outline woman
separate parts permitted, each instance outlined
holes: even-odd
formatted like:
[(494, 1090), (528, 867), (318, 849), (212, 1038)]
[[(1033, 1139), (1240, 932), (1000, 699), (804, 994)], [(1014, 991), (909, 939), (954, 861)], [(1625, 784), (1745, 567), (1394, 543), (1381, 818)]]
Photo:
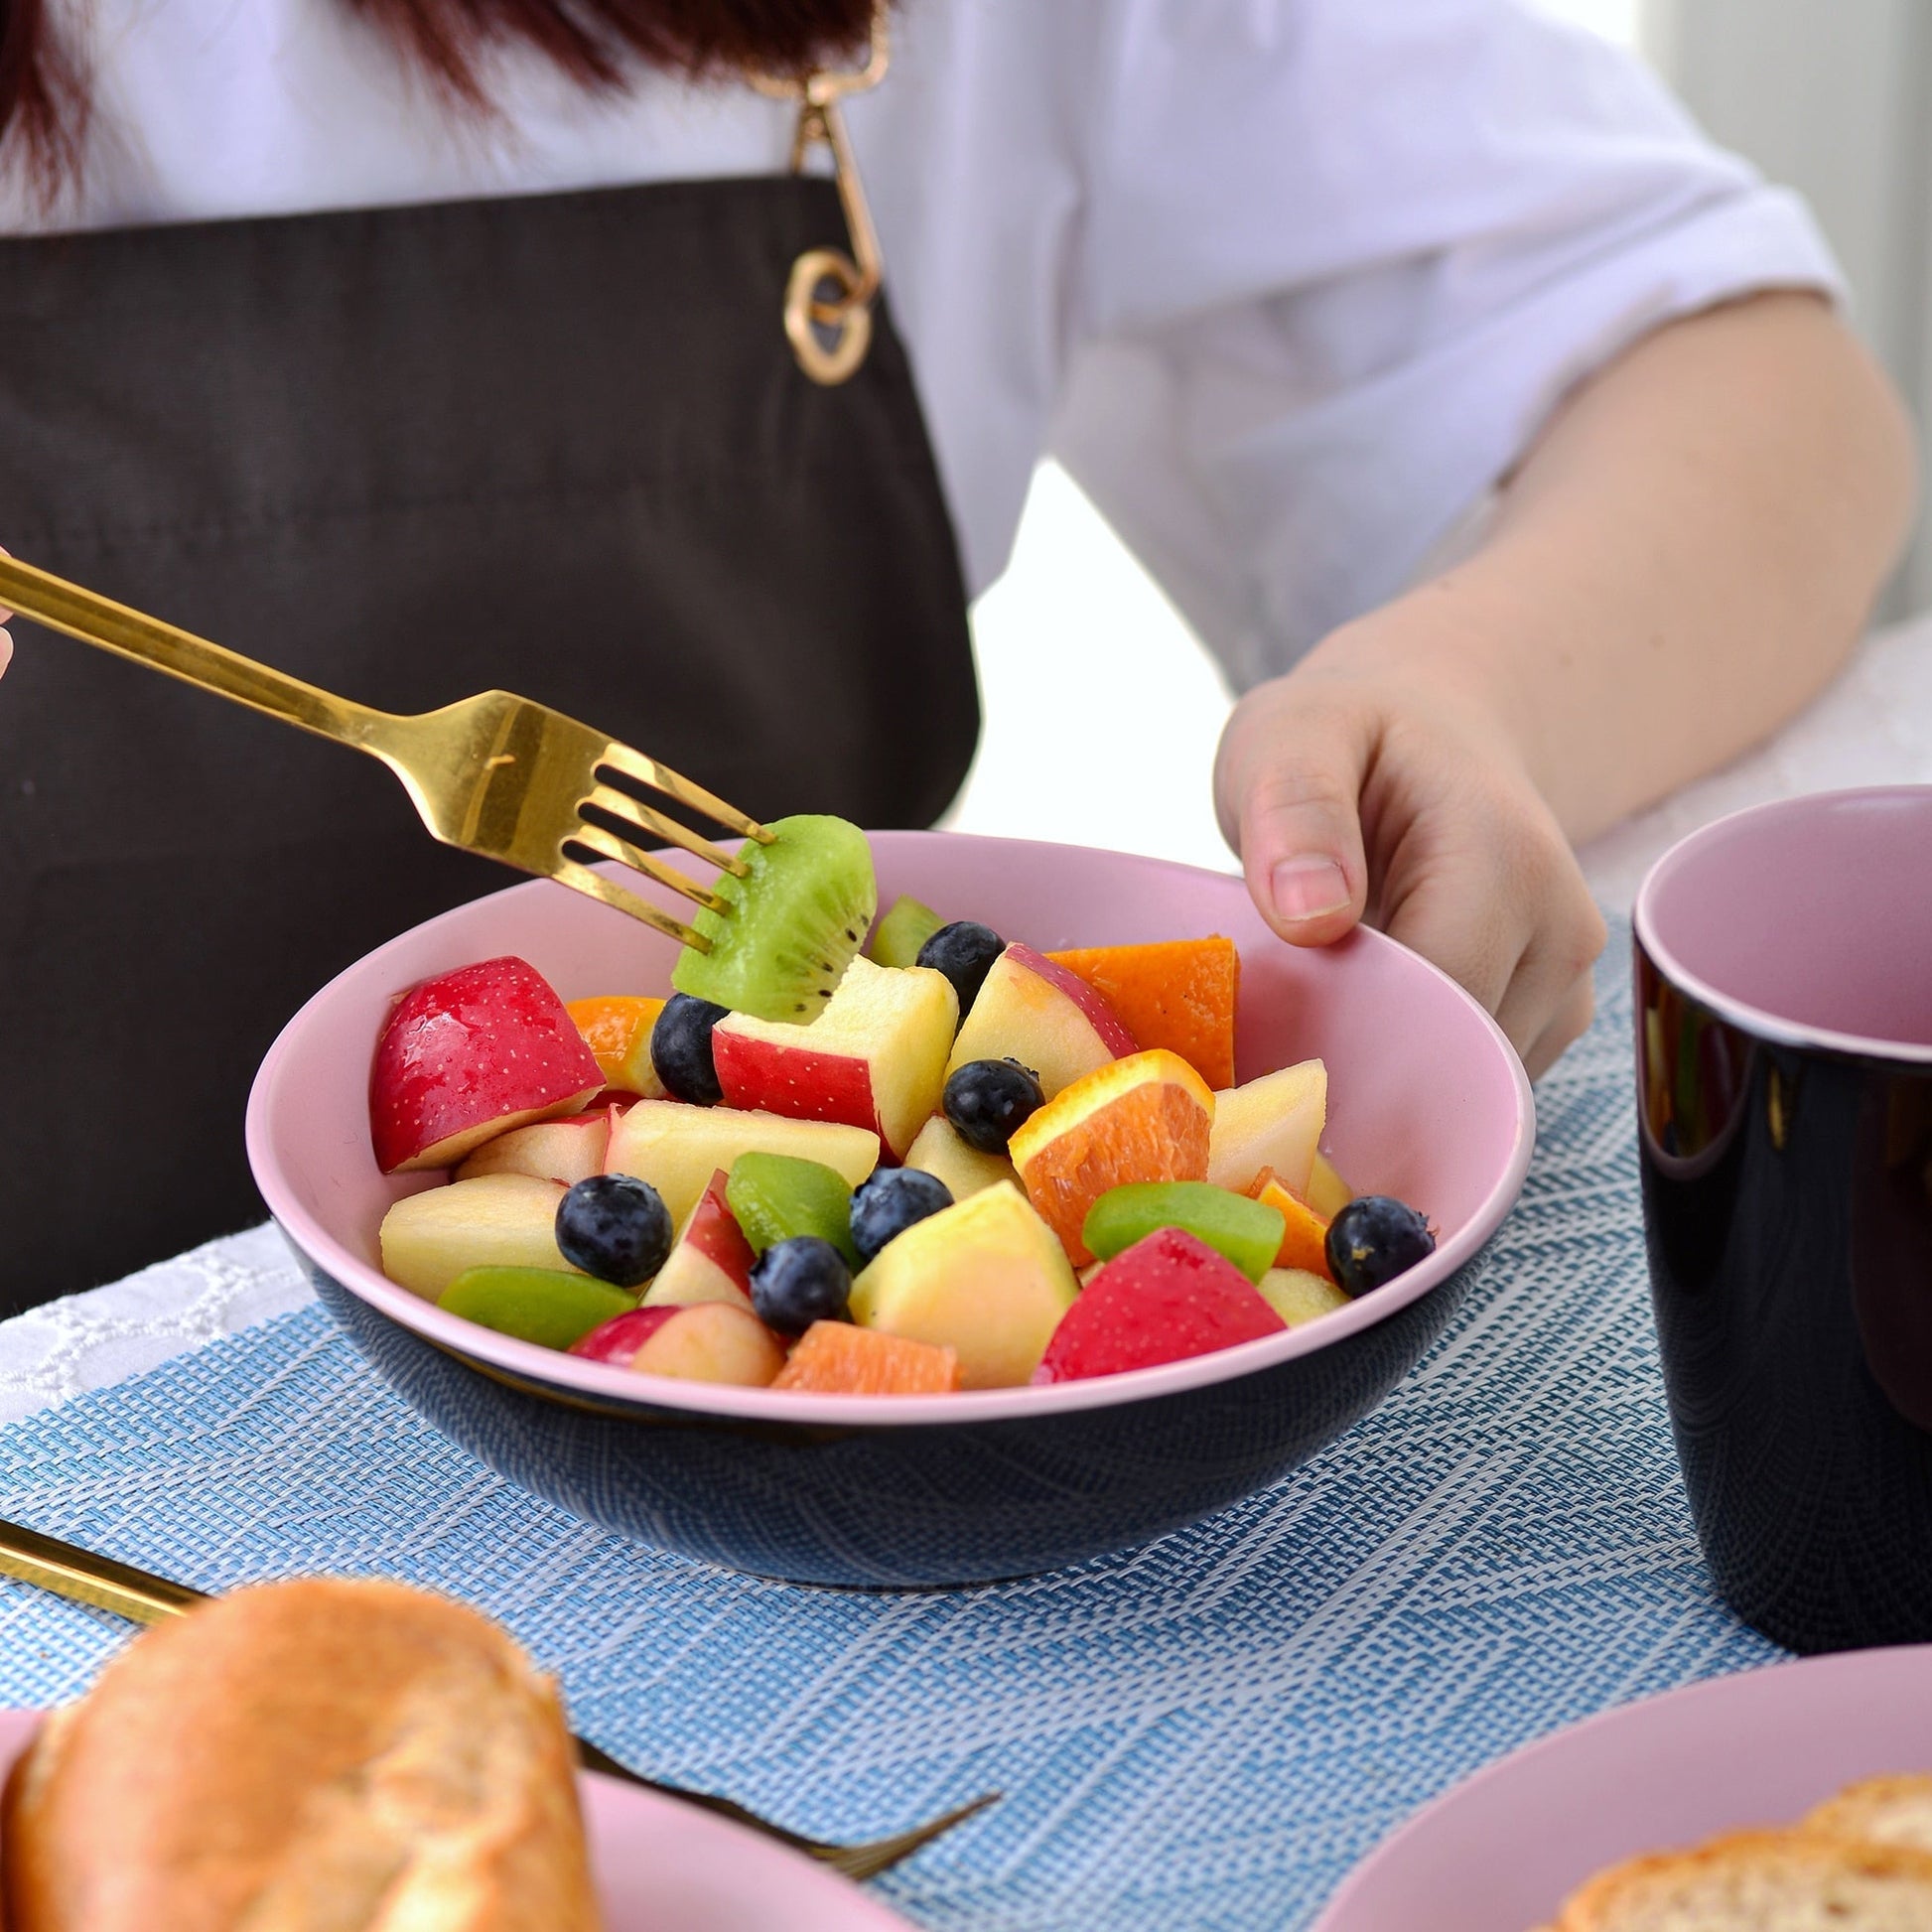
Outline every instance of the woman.
[[(1246, 691), (1221, 748), (1217, 800), (1258, 901), (1285, 939), (1323, 944), (1370, 915), (1460, 977), (1540, 1071), (1585, 1025), (1601, 929), (1568, 845), (1757, 739), (1819, 686), (1858, 630), (1909, 511), (1909, 445), (1892, 398), (1832, 312), (1833, 267), (1801, 207), (1705, 143), (1631, 62), (1507, 0), (904, 0), (887, 77), (845, 104), (889, 278), (854, 372), (803, 368), (857, 323), (853, 283), (823, 285), (836, 327), (788, 344), (779, 306), (801, 253), (855, 244), (830, 184), (787, 177), (799, 109), (744, 78), (864, 62), (863, 0), (164, 0), (1, 5), (0, 535), (24, 556), (363, 700), (410, 710), (498, 683), (592, 719), (759, 811), (823, 807), (879, 824), (928, 820), (962, 777), (977, 726), (963, 605), (1001, 569), (1035, 460), (1057, 450), (1159, 574)], [(35, 635), (0, 701), (0, 1041), (13, 1105), (0, 1185), (0, 1306), (86, 1285), (253, 1216), (237, 1126), (249, 1069), (301, 995), (379, 937), (499, 878), (415, 836), (384, 773), (61, 640)]]

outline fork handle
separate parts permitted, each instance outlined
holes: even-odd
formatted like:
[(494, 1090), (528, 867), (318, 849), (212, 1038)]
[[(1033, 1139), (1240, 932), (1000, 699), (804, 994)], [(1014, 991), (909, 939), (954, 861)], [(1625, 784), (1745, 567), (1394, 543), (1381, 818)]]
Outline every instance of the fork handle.
[[(10, 1521), (0, 1520), (0, 1575), (146, 1626), (165, 1622), (212, 1599), (205, 1592)], [(801, 1840), (724, 1799), (647, 1779), (579, 1736), (573, 1740), (586, 1767), (747, 1822), (796, 1846), (807, 1847), (813, 1842)]]
[(0, 556), (0, 606), (45, 625), (322, 736), (375, 753), (374, 739), (393, 721), (388, 715), (349, 702), (157, 619), (151, 618), (15, 558)]

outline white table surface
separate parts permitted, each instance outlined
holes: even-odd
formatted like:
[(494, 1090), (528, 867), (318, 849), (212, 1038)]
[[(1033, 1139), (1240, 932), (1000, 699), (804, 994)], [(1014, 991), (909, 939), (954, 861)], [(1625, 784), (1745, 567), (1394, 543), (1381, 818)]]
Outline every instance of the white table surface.
[[(1729, 811), (1790, 793), (1888, 782), (1932, 782), (1932, 613), (1869, 637), (1825, 696), (1766, 746), (1596, 841), (1581, 854), (1587, 874), (1606, 908), (1625, 912), (1648, 864), (1684, 834)], [(274, 1228), (263, 1226), (215, 1241), (114, 1283), (0, 1322), (0, 1422), (18, 1419), (84, 1390), (113, 1385), (173, 1356), (306, 1304), (312, 1293)]]

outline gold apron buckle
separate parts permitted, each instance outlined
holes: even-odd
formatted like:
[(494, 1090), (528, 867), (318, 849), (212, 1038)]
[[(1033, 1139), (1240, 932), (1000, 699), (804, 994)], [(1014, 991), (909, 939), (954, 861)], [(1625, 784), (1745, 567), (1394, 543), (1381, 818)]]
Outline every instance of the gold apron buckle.
[(864, 362), (872, 340), (872, 304), (882, 284), (882, 263), (875, 229), (840, 107), (843, 96), (876, 87), (886, 74), (891, 55), (883, 0), (874, 13), (869, 58), (864, 68), (847, 71), (819, 71), (796, 79), (752, 72), (751, 83), (767, 96), (801, 102), (791, 159), (793, 173), (802, 173), (815, 145), (827, 148), (852, 246), (851, 252), (831, 246), (812, 248), (797, 258), (788, 277), (783, 310), (784, 327), (800, 368), (812, 380), (828, 387), (847, 381)]

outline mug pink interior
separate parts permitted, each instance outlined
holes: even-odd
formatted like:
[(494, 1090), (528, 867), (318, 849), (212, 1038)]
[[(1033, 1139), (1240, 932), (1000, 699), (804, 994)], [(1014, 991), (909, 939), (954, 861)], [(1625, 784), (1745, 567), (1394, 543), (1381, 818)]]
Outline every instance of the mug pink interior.
[(1658, 862), (1637, 897), (1636, 928), (1659, 968), (1693, 996), (1707, 992), (1716, 1006), (1747, 1009), (1731, 1016), (1772, 1034), (1835, 1035), (1885, 1049), (1932, 1055), (1932, 786), (1822, 794), (1787, 800), (1738, 814), (1692, 835)]

